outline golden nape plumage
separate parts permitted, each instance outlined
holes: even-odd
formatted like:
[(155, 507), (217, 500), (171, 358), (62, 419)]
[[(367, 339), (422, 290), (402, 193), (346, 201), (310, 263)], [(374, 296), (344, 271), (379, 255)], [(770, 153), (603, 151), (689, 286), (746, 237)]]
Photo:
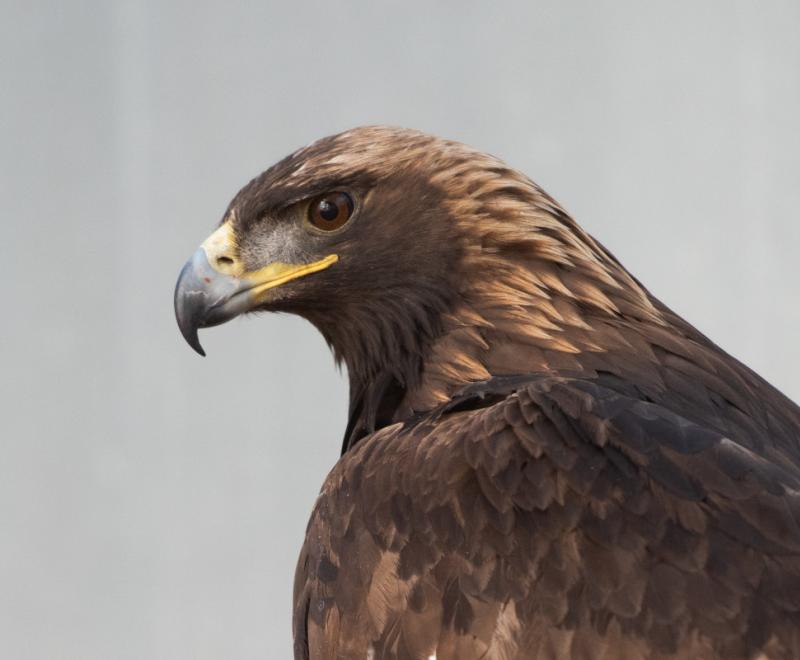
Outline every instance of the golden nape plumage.
[(322, 487), (298, 563), (294, 600), (295, 657), (318, 660), (395, 658), (422, 660), (590, 658), (800, 658), (800, 408), (660, 303), (533, 182), (496, 159), (461, 145), (409, 130), (369, 126), (324, 139), (294, 153), (246, 185), (230, 204), (220, 227), (183, 269), (176, 291), (177, 320), (186, 339), (201, 352), (196, 330), (254, 309), (292, 311), (316, 324), (350, 377), (350, 414), (341, 457)]

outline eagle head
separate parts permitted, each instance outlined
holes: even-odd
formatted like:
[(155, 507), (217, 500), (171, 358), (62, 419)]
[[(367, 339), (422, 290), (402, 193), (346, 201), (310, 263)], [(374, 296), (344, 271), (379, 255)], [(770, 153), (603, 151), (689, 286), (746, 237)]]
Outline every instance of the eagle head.
[(318, 327), (340, 360), (344, 359), (352, 371), (379, 370), (378, 362), (394, 364), (416, 360), (424, 343), (439, 332), (442, 314), (452, 306), (459, 289), (460, 272), (473, 232), (460, 231), (455, 216), (464, 216), (464, 200), (475, 173), (500, 163), (465, 146), (411, 130), (380, 126), (360, 128), (322, 139), (289, 155), (244, 186), (231, 202), (218, 228), (185, 264), (175, 289), (175, 312), (183, 336), (194, 349), (203, 355), (197, 329), (220, 324), (244, 312), (281, 311), (300, 314)]
[[(466, 146), (412, 130), (379, 126), (359, 128), (324, 138), (288, 156), (245, 185), (230, 204), (220, 224), (183, 267), (175, 291), (175, 311), (182, 336), (202, 355), (197, 329), (220, 324), (242, 313), (258, 311), (293, 312), (309, 320), (322, 332), (338, 360), (346, 363), (352, 390), (373, 388), (380, 379), (409, 393), (425, 376), (429, 382), (427, 401), (412, 404), (414, 410), (447, 399), (454, 384), (484, 379), (493, 374), (575, 363), (562, 357), (596, 345), (587, 336), (586, 314), (653, 319), (657, 314), (645, 291), (545, 193), (529, 179), (493, 157)], [(525, 359), (504, 347), (525, 345)]]
[[(219, 226), (185, 264), (175, 289), (175, 311), (182, 334), (197, 352), (204, 354), (197, 335), (198, 329), (219, 324), (247, 311), (289, 311), (305, 317), (319, 327), (340, 358), (357, 349), (356, 344), (404, 342), (403, 338), (384, 336), (396, 317), (419, 323), (422, 334), (434, 334), (438, 315), (448, 306), (463, 246), (448, 217), (453, 211), (446, 202), (448, 190), (442, 175), (470, 162), (470, 153), (465, 147), (414, 131), (385, 127), (366, 127), (324, 138), (288, 156), (245, 185), (231, 202)], [(377, 351), (380, 345), (360, 348)]]

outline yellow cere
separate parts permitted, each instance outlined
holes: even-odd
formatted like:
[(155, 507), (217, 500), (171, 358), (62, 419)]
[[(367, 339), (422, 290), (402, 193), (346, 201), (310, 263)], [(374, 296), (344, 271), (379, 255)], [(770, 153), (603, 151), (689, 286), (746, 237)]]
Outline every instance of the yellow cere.
[(244, 270), (238, 255), (235, 237), (230, 221), (224, 223), (205, 240), (201, 246), (205, 253), (210, 266), (219, 273), (236, 277), (240, 277)]

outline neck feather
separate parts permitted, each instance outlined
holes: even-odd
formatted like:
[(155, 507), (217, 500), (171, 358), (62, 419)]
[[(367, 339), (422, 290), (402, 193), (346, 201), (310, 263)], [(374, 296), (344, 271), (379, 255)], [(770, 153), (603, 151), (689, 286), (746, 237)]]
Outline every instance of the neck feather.
[[(750, 392), (773, 392), (779, 403), (787, 403), (782, 396), (651, 296), (602, 246), (581, 230), (559, 206), (529, 180), (503, 166), (463, 170), (449, 183), (451, 193), (446, 215), (454, 221), (453, 235), (458, 237), (459, 261), (449, 281), (412, 287), (362, 309), (351, 308), (334, 327), (316, 322), (340, 360), (346, 363), (350, 378), (350, 416), (343, 451), (372, 431), (437, 407), (470, 383), (494, 377), (536, 373), (606, 379), (634, 389), (650, 401), (678, 401), (690, 417), (732, 432), (709, 403), (705, 387), (675, 387), (700, 370), (707, 384), (738, 409), (756, 417), (765, 413)], [(769, 408), (773, 417), (783, 419), (779, 408)]]
[(350, 421), (345, 440), (345, 449), (359, 438), (387, 424), (433, 409), (469, 383), (497, 376), (535, 373), (593, 374), (603, 370), (640, 381), (650, 379), (653, 388), (664, 387), (656, 371), (636, 373), (641, 358), (652, 352), (642, 335), (650, 331), (669, 333), (671, 315), (600, 245), (584, 232), (553, 200), (527, 178), (487, 157), (479, 168), (473, 160), (439, 184), (449, 190), (443, 214), (454, 223), (452, 231), (460, 252), (458, 266), (449, 281), (416, 286), (409, 290), (392, 292), (362, 308), (351, 304), (334, 327), (310, 318), (322, 331), (340, 361), (346, 364), (350, 379)]

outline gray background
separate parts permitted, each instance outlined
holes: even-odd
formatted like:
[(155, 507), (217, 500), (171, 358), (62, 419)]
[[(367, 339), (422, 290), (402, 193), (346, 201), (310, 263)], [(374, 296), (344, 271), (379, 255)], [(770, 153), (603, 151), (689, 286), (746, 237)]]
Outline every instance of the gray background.
[(360, 3), (3, 2), (0, 20), (0, 193), (2, 197), (0, 373), (0, 657), (6, 659), (237, 659), (289, 657), (291, 578), (308, 513), (325, 474), (336, 460), (346, 412), (346, 385), (314, 329), (295, 318), (277, 317), (242, 320), (202, 334), (209, 357), (201, 360), (182, 342), (172, 318), (172, 289), (179, 267), (214, 225), (239, 185), (288, 152), (322, 135), (365, 123), (398, 123), (458, 139), (502, 157), (540, 182), (662, 299), (796, 400), (800, 399), (797, 284), (800, 273), (800, 2), (692, 2)]

